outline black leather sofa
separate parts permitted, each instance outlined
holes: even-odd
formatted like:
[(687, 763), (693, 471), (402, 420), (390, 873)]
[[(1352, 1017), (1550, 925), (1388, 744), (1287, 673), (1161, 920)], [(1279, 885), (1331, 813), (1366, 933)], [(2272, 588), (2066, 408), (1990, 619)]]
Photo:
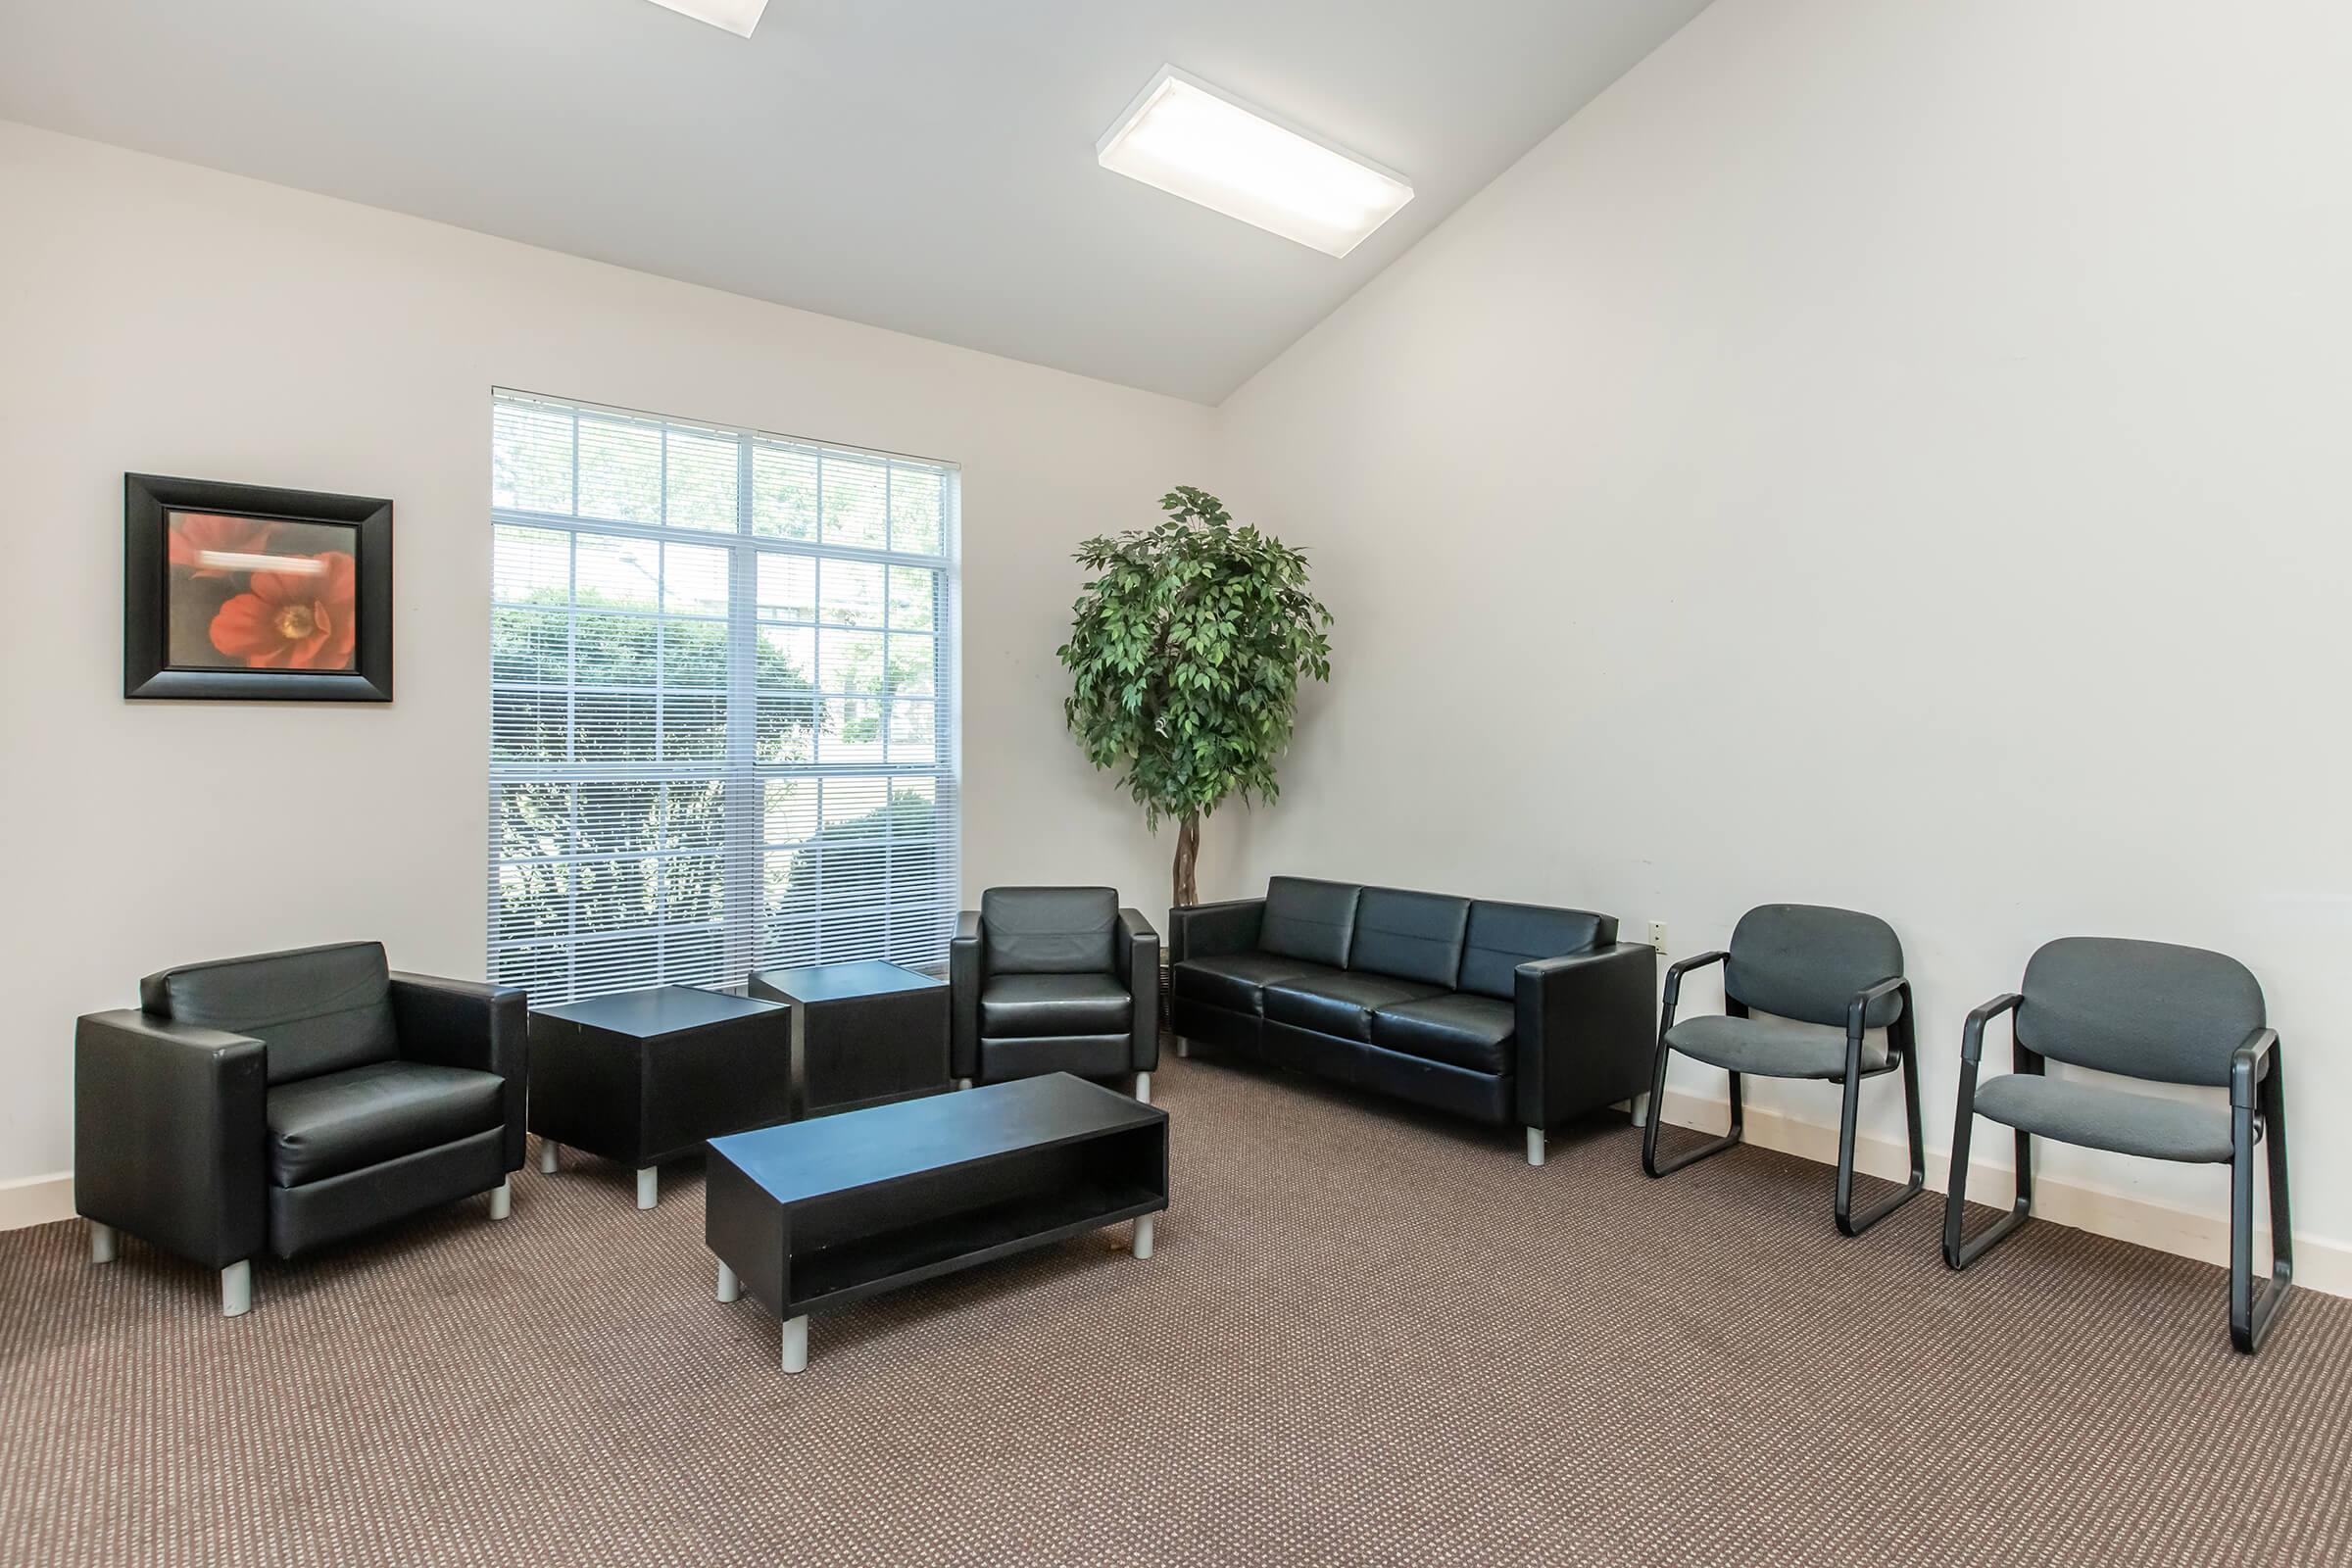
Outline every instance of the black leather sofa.
[(951, 1072), (961, 1088), (1060, 1071), (1095, 1080), (1132, 1078), (1137, 1100), (1150, 1101), (1150, 1076), (1158, 1059), (1158, 936), (1138, 910), (1120, 907), (1116, 891), (1106, 887), (1010, 887), (985, 890), (980, 910), (963, 912), (950, 947)]
[(458, 1198), (490, 1191), (493, 1219), (508, 1214), (508, 1175), (523, 1163), (528, 1010), (523, 991), (389, 971), (381, 945), (360, 942), (191, 965), (142, 979), (139, 1008), (86, 1015), (77, 1022), (75, 1063), (76, 1211), (92, 1222), (93, 1261), (112, 1261), (118, 1230), (220, 1272), (223, 1313), (236, 1316), (250, 1305), (250, 1259), (267, 1250), (284, 1259)]
[(1645, 945), (1617, 942), (1616, 918), (1599, 913), (1277, 876), (1264, 898), (1175, 908), (1169, 918), (1173, 1031), (1176, 1035), (1493, 1124), (1525, 1126), (1529, 1163), (1542, 1164), (1547, 1129), (1645, 1092), (1654, 1041), (1655, 953)]

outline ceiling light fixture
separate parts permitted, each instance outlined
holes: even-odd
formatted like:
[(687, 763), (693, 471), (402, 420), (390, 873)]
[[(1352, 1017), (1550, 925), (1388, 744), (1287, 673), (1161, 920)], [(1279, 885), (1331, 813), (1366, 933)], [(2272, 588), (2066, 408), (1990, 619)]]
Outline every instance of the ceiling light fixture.
[(1286, 124), (1173, 67), (1164, 67), (1097, 145), (1102, 167), (1331, 255), (1343, 258), (1411, 199), (1413, 187), (1399, 176)]
[(758, 25), (768, 0), (651, 0), (656, 4), (675, 12), (719, 27), (748, 39)]

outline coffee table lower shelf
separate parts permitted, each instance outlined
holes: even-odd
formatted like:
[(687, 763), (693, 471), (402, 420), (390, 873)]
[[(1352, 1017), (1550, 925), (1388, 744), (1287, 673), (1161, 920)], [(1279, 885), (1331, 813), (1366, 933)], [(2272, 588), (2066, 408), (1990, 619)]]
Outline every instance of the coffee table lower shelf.
[(1152, 1255), (1153, 1216), (1167, 1206), (1166, 1112), (1064, 1074), (840, 1114), (712, 1141), (707, 1192), (707, 1240), (718, 1259), (716, 1299), (731, 1302), (747, 1292), (783, 1321), (782, 1365), (788, 1373), (806, 1369), (809, 1314), (848, 1306), (884, 1293), (1132, 1219), (1134, 1256)]

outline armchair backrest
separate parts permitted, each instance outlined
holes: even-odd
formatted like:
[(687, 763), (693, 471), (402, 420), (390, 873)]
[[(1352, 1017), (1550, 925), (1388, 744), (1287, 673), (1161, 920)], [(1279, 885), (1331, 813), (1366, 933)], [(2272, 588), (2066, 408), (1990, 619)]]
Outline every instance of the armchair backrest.
[[(1905, 973), (1901, 946), (1891, 926), (1877, 916), (1838, 907), (1784, 904), (1759, 906), (1743, 915), (1734, 930), (1724, 976), (1725, 993), (1734, 1001), (1781, 1017), (1844, 1028), (1854, 996), (1879, 982)], [(1891, 993), (1874, 1003), (1864, 1019), (1869, 1027), (1890, 1024), (1901, 1012), (1900, 997)]]
[(1358, 898), (1353, 935), (1348, 951), (1347, 967), (1451, 989), (1458, 978), (1470, 902), (1462, 898), (1383, 888), (1365, 888)]
[(1533, 960), (1563, 956), (1615, 943), (1619, 928), (1615, 917), (1591, 911), (1481, 900), (1470, 905), (1457, 990), (1506, 1000), (1515, 997), (1517, 966)]
[(2016, 1039), (2028, 1049), (2051, 1059), (2102, 1071), (2181, 1084), (2218, 1086), (2230, 1083), (2231, 1054), (2266, 1022), (2265, 1000), (2255, 976), (2237, 960), (2208, 950), (2130, 939), (2075, 937), (2045, 943), (2029, 961), (2015, 1017)]
[(982, 896), (981, 920), (986, 972), (993, 974), (1037, 973), (1109, 973), (1115, 969), (1114, 943), (1118, 921), (1118, 894), (1107, 887), (1025, 887), (988, 889)]
[(1258, 944), (1261, 952), (1339, 968), (1348, 965), (1362, 889), (1357, 885), (1277, 875), (1269, 880)]
[(262, 1040), (266, 1046), (268, 1082), (275, 1084), (399, 1056), (390, 993), (388, 962), (380, 943), (349, 943), (188, 965), (145, 977), (139, 984), (142, 1010), (179, 1022), (220, 1029)]

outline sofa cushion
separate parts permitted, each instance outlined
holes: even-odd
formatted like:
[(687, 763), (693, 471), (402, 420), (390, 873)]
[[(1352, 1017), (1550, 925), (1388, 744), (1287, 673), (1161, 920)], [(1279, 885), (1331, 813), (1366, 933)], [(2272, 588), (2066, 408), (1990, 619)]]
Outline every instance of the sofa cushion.
[(1261, 922), (1259, 949), (1265, 953), (1337, 968), (1347, 967), (1360, 891), (1356, 885), (1292, 877), (1271, 877)]
[(1295, 978), (1267, 985), (1264, 994), (1265, 1018), (1343, 1039), (1370, 1043), (1373, 1013), (1382, 1006), (1441, 994), (1439, 988), (1361, 971)]
[(146, 977), (140, 984), (142, 1009), (175, 1020), (260, 1039), (266, 1044), (268, 1082), (275, 1084), (396, 1057), (398, 1053), (385, 952), (379, 943), (349, 943), (189, 965)]
[(1130, 1028), (1133, 1004), (1125, 986), (1112, 974), (1013, 973), (990, 977), (981, 991), (980, 1025), (983, 1038), (1068, 1036), (1121, 1033)]
[(497, 1128), (502, 1122), (505, 1080), (490, 1072), (392, 1059), (271, 1086), (267, 1095), (265, 1116), (270, 1136), (271, 1179), (280, 1188), (290, 1188), (358, 1170)]
[(1188, 958), (1171, 966), (1171, 989), (1176, 997), (1217, 1005), (1238, 1012), (1255, 1015), (1263, 1011), (1263, 988), (1270, 983), (1304, 977), (1336, 977), (1344, 972), (1336, 968), (1261, 953), (1248, 953)]
[(1515, 968), (1528, 961), (1579, 953), (1615, 943), (1619, 924), (1614, 917), (1590, 911), (1474, 900), (1469, 911), (1457, 990), (1505, 1000), (1515, 996)]
[(986, 970), (990, 975), (1024, 973), (1106, 973), (1115, 969), (1114, 936), (1118, 921), (1117, 892), (1107, 887), (993, 888), (984, 892), (980, 910)]
[(1476, 995), (1451, 993), (1384, 1006), (1376, 1010), (1371, 1021), (1373, 1043), (1388, 1050), (1481, 1072), (1501, 1073), (1513, 1069), (1517, 1010), (1513, 1003)]
[(1468, 900), (1447, 896), (1381, 888), (1366, 888), (1360, 896), (1347, 967), (1452, 990), (1458, 974), (1469, 908)]

